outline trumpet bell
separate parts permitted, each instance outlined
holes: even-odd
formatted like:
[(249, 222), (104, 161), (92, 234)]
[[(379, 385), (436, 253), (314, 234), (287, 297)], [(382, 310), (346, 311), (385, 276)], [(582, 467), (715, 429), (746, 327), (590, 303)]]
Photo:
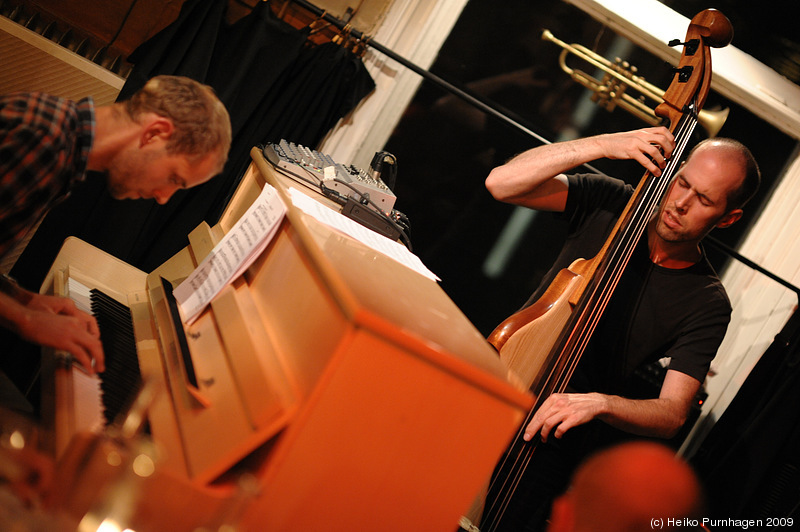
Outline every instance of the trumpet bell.
[(698, 114), (698, 122), (705, 130), (710, 137), (714, 137), (718, 134), (728, 117), (730, 110), (728, 107), (720, 110), (712, 110), (702, 109)]

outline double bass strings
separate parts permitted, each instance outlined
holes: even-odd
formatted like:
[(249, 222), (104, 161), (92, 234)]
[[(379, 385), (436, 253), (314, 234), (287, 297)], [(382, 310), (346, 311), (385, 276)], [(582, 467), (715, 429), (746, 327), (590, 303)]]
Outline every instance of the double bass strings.
[(608, 262), (612, 266), (606, 279), (607, 286), (602, 286), (604, 300), (613, 291), (633, 252), (651, 219), (666, 195), (676, 171), (680, 167), (682, 155), (697, 124), (697, 120), (695, 114), (686, 114), (677, 128), (675, 137), (677, 141), (676, 148), (665, 169), (660, 177), (651, 176), (651, 181), (644, 190), (642, 199), (638, 202), (631, 218), (635, 222), (627, 225), (621, 232), (618, 245), (613, 248), (613, 252)]
[(590, 297), (586, 299), (596, 303), (584, 305), (582, 310), (586, 316), (580, 320), (585, 322), (585, 326), (579, 327), (575, 349), (577, 353), (570, 361), (568, 373), (558, 385), (559, 391), (563, 391), (580, 359), (580, 355), (590, 340), (591, 336), (637, 245), (647, 226), (670, 186), (676, 170), (680, 166), (683, 153), (697, 124), (696, 114), (692, 111), (683, 116), (676, 129), (676, 147), (661, 177), (652, 176), (642, 195), (642, 199), (636, 205), (631, 218), (634, 222), (624, 227), (606, 263), (601, 266), (595, 287), (590, 292)]
[[(557, 367), (552, 367), (543, 390), (551, 389), (549, 393), (542, 393), (518, 431), (510, 449), (504, 456), (490, 484), (489, 492), (498, 491), (500, 496), (493, 498), (483, 514), (491, 519), (486, 523), (481, 523), (481, 529), (487, 532), (493, 531), (502, 519), (530, 462), (538, 442), (538, 436), (528, 443), (522, 440), (524, 430), (545, 397), (551, 393), (564, 391), (598, 323), (617, 284), (652, 216), (665, 196), (671, 184), (676, 170), (680, 165), (682, 155), (698, 122), (693, 106), (684, 114), (675, 130), (676, 147), (661, 176), (657, 177), (649, 173), (650, 181), (644, 188), (641, 199), (636, 203), (630, 218), (633, 222), (626, 225), (618, 236), (607, 261), (601, 267), (588, 296), (581, 299), (594, 304), (579, 304), (576, 325), (565, 342), (558, 342), (566, 346), (560, 350), (572, 353), (568, 358), (565, 371), (557, 371)], [(507, 475), (499, 474), (507, 469), (511, 471)]]

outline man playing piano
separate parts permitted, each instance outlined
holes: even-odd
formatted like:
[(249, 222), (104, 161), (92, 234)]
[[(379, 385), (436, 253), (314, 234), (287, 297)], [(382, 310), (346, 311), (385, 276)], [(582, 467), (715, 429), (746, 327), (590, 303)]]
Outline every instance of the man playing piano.
[[(18, 93), (0, 96), (0, 259), (13, 249), (51, 206), (66, 197), (74, 185), (86, 179), (86, 171), (98, 171), (105, 177), (110, 195), (117, 199), (152, 198), (163, 205), (176, 190), (202, 184), (220, 172), (226, 162), (231, 141), (231, 128), (228, 113), (211, 88), (184, 77), (160, 76), (153, 78), (127, 101), (95, 108), (91, 97), (75, 102), (40, 93)], [(8, 329), (26, 341), (68, 352), (90, 373), (104, 371), (103, 355), (97, 324), (93, 317), (78, 310), (69, 299), (36, 294), (20, 288), (6, 275), (0, 278), (0, 327)]]

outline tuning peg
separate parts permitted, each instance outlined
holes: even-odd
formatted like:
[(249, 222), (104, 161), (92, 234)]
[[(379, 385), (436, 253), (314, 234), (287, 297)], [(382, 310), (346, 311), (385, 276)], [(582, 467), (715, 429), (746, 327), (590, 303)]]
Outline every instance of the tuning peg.
[(679, 78), (679, 82), (684, 82), (688, 81), (691, 76), (694, 68), (690, 65), (685, 66), (680, 68), (674, 67), (671, 68), (672, 72), (678, 74)]
[(686, 48), (686, 55), (692, 56), (696, 52), (700, 44), (699, 39), (691, 39), (685, 42), (681, 42), (680, 39), (674, 39), (668, 42), (668, 46), (673, 47), (680, 45), (684, 45)]

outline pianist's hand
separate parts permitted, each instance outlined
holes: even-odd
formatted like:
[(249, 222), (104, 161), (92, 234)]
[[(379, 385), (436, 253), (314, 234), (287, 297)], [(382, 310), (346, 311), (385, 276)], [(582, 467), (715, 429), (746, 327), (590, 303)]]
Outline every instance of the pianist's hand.
[(23, 338), (34, 343), (70, 353), (90, 374), (104, 372), (104, 357), (97, 323), (94, 317), (76, 308), (74, 302), (68, 298), (44, 295), (28, 292), (25, 298), (17, 298), (26, 309), (22, 314), (23, 318), (16, 324), (17, 333)]

